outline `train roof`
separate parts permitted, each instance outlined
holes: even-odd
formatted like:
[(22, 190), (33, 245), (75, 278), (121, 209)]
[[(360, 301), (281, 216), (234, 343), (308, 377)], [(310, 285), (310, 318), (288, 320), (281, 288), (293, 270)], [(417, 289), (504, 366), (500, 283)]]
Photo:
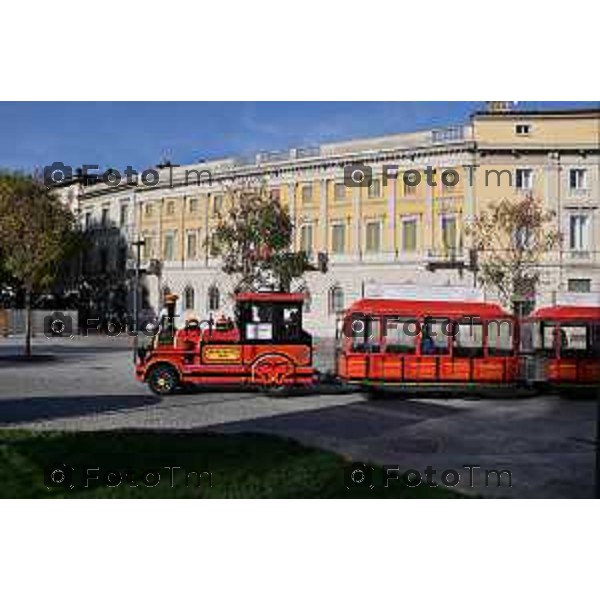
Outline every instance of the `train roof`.
[(600, 320), (600, 306), (579, 306), (557, 305), (553, 306), (543, 307), (533, 312), (528, 318), (534, 319), (559, 320), (565, 321), (572, 320), (578, 320), (593, 321)]
[(384, 299), (365, 298), (355, 302), (347, 309), (347, 313), (383, 314), (388, 315), (414, 317), (418, 315), (425, 315), (445, 317), (461, 317), (468, 316), (486, 318), (509, 318), (513, 316), (497, 304), (481, 302), (459, 301), (447, 301)]
[(266, 292), (244, 292), (237, 294), (236, 299), (239, 302), (243, 302), (247, 301), (252, 302), (277, 302), (292, 303), (303, 302), (305, 299), (305, 294), (301, 293)]

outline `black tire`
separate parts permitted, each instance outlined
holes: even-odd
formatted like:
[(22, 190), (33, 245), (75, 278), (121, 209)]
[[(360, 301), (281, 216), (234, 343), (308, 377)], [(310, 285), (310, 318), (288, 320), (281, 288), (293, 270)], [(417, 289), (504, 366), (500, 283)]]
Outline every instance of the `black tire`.
[(293, 388), (291, 385), (282, 384), (282, 385), (263, 386), (262, 390), (264, 394), (270, 397), (275, 398), (283, 398), (289, 396)]
[(152, 368), (147, 378), (147, 382), (150, 389), (154, 394), (162, 396), (172, 394), (178, 388), (180, 383), (179, 379), (179, 375), (176, 369), (170, 365), (166, 364), (159, 364)]
[(385, 388), (380, 386), (367, 386), (363, 389), (366, 397), (368, 401), (384, 400), (387, 396), (387, 392)]

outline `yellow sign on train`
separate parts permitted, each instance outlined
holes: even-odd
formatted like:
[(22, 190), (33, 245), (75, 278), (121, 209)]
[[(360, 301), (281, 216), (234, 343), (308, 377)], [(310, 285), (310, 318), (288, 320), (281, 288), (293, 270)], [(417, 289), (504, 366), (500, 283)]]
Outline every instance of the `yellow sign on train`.
[(241, 358), (241, 348), (238, 346), (212, 346), (204, 349), (203, 358), (205, 362), (232, 363), (240, 362)]

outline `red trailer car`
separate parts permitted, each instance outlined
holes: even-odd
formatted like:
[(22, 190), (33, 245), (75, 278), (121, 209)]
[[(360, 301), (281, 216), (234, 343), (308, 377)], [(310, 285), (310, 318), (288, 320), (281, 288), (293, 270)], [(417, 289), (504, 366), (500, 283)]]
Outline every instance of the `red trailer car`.
[(600, 307), (558, 305), (537, 309), (523, 324), (523, 347), (528, 354), (526, 374), (527, 380), (538, 387), (559, 391), (596, 391), (600, 383)]
[(516, 386), (519, 371), (518, 344), (518, 323), (514, 317), (495, 304), (467, 301), (429, 301), (394, 299), (363, 299), (354, 303), (346, 312), (338, 329), (337, 372), (344, 382), (361, 385), (372, 390), (389, 386), (413, 392), (417, 390), (437, 391), (456, 390), (476, 393), (511, 389)]

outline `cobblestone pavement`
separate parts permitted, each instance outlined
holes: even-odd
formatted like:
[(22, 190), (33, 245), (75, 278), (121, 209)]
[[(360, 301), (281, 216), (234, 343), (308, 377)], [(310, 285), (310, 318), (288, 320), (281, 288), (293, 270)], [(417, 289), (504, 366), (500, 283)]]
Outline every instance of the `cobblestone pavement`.
[[(132, 353), (128, 339), (81, 339), (52, 341), (37, 337), (34, 343), (35, 352), (48, 357), (29, 364), (6, 359), (23, 343), (20, 339), (0, 339), (0, 426), (39, 429), (85, 430), (119, 428), (206, 428), (225, 432), (257, 431), (295, 438), (304, 443), (337, 451), (350, 458), (424, 471), (428, 465), (437, 471), (434, 481), (438, 481), (443, 470), (451, 469), (460, 472), (460, 489), (490, 496), (511, 497), (589, 497), (593, 495), (594, 455), (592, 444), (595, 432), (596, 406), (592, 401), (563, 400), (551, 396), (514, 400), (410, 399), (367, 402), (360, 393), (339, 394), (332, 390), (275, 400), (253, 392), (213, 390), (157, 398), (133, 378)], [(512, 472), (512, 487), (508, 487), (507, 476), (503, 476), (503, 486), (496, 487), (496, 477), (491, 475), (486, 488), (484, 470), (507, 469)], [(474, 469), (476, 490), (469, 489), (469, 474), (463, 465), (479, 465), (482, 469)], [(322, 353), (329, 352), (330, 342), (316, 344)], [(322, 366), (330, 359), (320, 356)]]

